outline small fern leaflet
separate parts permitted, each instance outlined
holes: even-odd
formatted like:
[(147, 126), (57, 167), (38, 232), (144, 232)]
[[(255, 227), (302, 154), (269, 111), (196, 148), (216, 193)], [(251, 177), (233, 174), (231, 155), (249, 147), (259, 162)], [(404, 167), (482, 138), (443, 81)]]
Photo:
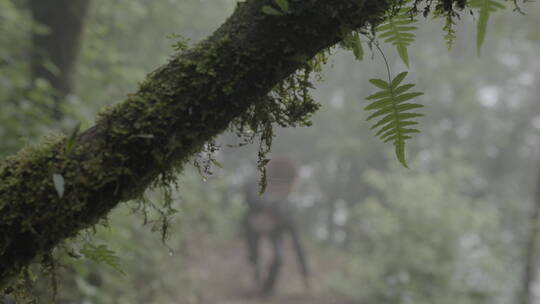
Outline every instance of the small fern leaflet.
[(281, 16), (288, 12), (289, 8), (289, 4), (288, 0), (274, 0), (274, 2), (279, 8), (279, 10), (271, 6), (266, 5), (261, 9), (264, 14), (276, 16)]
[(345, 36), (342, 42), (342, 46), (343, 45), (345, 49), (352, 50), (353, 53), (355, 57), (358, 61), (362, 61), (364, 56), (364, 51), (361, 43), (360, 34), (357, 32), (350, 32), (345, 35)]
[(410, 10), (409, 8), (401, 7), (397, 14), (388, 18), (384, 23), (377, 27), (377, 32), (380, 32), (379, 38), (383, 39), (385, 38), (384, 42), (389, 43), (395, 46), (400, 57), (407, 67), (409, 66), (409, 61), (407, 48), (415, 39), (415, 34), (410, 32), (417, 29), (417, 27), (410, 25), (418, 21), (411, 17)]
[(119, 257), (115, 253), (115, 252), (111, 250), (105, 245), (100, 245), (96, 246), (88, 243), (86, 243), (80, 251), (85, 257), (99, 264), (103, 264), (109, 266), (120, 273), (125, 274), (122, 270), (120, 265), (120, 261)]
[(452, 15), (449, 13), (446, 17), (446, 21), (445, 26), (444, 25), (443, 29), (445, 32), (444, 39), (445, 39), (448, 50), (450, 51), (454, 45), (456, 37), (456, 32), (455, 28), (454, 28), (456, 24), (454, 20)]
[(375, 111), (366, 119), (369, 121), (376, 118), (379, 119), (370, 129), (378, 129), (376, 136), (385, 142), (393, 142), (395, 148), (395, 152), (398, 159), (404, 167), (408, 167), (405, 156), (405, 141), (412, 138), (411, 134), (421, 132), (418, 130), (410, 127), (419, 123), (410, 119), (423, 116), (423, 114), (414, 113), (409, 110), (411, 110), (423, 107), (421, 104), (406, 102), (424, 93), (418, 92), (408, 92), (415, 84), (408, 84), (400, 85), (404, 78), (407, 76), (407, 72), (402, 72), (389, 82), (379, 79), (369, 79), (371, 83), (382, 90), (365, 98), (373, 102), (364, 108), (367, 110), (371, 110)]
[(477, 50), (480, 55), (481, 47), (485, 39), (486, 31), (489, 18), (491, 14), (499, 9), (504, 9), (505, 7), (500, 0), (472, 0), (468, 3), (471, 8), (475, 8), (479, 10), (479, 18), (477, 26)]

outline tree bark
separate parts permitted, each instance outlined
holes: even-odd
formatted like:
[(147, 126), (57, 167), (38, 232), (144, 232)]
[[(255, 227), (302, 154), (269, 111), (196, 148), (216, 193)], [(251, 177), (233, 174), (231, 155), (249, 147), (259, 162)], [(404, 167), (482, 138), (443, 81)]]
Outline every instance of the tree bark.
[(51, 112), (52, 118), (59, 119), (62, 115), (61, 106), (66, 97), (73, 92), (73, 72), (79, 48), (84, 19), (88, 8), (89, 0), (30, 0), (29, 4), (33, 19), (38, 25), (47, 27), (46, 33), (35, 29), (32, 34), (33, 49), (31, 56), (31, 79), (33, 84), (38, 79), (43, 79), (48, 81), (54, 91), (53, 96), (54, 103)]
[[(255, 103), (266, 102), (264, 96), (277, 84), (299, 68), (320, 51), (339, 42), (344, 28), (359, 28), (370, 22), (379, 22), (389, 3), (381, 0), (289, 0), (290, 11), (282, 16), (266, 15), (261, 11), (263, 6), (273, 4), (272, 0), (249, 0), (239, 3), (233, 15), (207, 39), (188, 50), (176, 53), (167, 64), (152, 72), (140, 86), (138, 92), (129, 96), (127, 100), (100, 116), (96, 125), (77, 136), (73, 146), (68, 139), (54, 139), (38, 147), (26, 149), (0, 163), (0, 287), (5, 286), (7, 282), (33, 261), (48, 253), (60, 242), (95, 224), (120, 202), (137, 197), (151, 184), (170, 181), (173, 174), (181, 171), (182, 165), (208, 141), (225, 130), (231, 122)], [(60, 193), (53, 183), (53, 174), (63, 176), (65, 193)]]

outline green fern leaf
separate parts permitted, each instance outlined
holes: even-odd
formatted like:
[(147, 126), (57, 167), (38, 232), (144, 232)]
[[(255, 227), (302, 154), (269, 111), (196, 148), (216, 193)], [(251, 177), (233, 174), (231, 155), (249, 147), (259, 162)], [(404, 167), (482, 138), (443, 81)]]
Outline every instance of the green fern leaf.
[(85, 257), (99, 264), (103, 264), (109, 266), (120, 273), (124, 274), (121, 268), (120, 264), (120, 260), (113, 250), (108, 249), (106, 245), (100, 245), (96, 246), (88, 243), (86, 243), (80, 251)]
[(355, 57), (358, 61), (362, 61), (364, 56), (364, 51), (362, 46), (360, 37), (359, 33), (355, 32), (350, 32), (345, 35), (345, 36), (342, 42), (343, 47), (348, 50), (352, 50), (353, 53)]
[(444, 25), (443, 29), (445, 32), (444, 38), (446, 42), (447, 47), (449, 51), (453, 48), (455, 41), (456, 37), (456, 33), (455, 26), (456, 24), (451, 14), (448, 14), (446, 17), (445, 27)]
[(399, 10), (397, 14), (388, 18), (384, 23), (377, 27), (376, 31), (380, 33), (379, 38), (384, 39), (384, 42), (389, 43), (395, 46), (400, 57), (405, 64), (409, 67), (409, 61), (407, 48), (415, 39), (416, 35), (410, 32), (417, 29), (417, 27), (411, 25), (417, 21), (417, 20), (411, 17), (410, 12), (409, 14), (410, 9), (404, 7)]
[(410, 111), (424, 106), (420, 104), (407, 102), (407, 101), (424, 94), (420, 92), (408, 92), (415, 84), (406, 84), (400, 85), (403, 80), (407, 76), (407, 72), (402, 72), (389, 82), (379, 79), (374, 79), (368, 80), (374, 85), (382, 90), (365, 98), (372, 101), (365, 109), (375, 111), (366, 119), (369, 121), (376, 118), (379, 119), (376, 123), (372, 125), (371, 129), (379, 129), (376, 134), (383, 142), (393, 142), (395, 148), (395, 152), (398, 159), (404, 167), (408, 167), (405, 156), (405, 141), (412, 138), (411, 134), (420, 132), (421, 131), (410, 127), (419, 123), (410, 119), (424, 116)]
[(274, 1), (280, 8), (283, 12), (288, 12), (289, 9), (289, 5), (288, 0), (274, 0)]
[(262, 7), (262, 12), (267, 15), (274, 16), (280, 16), (284, 15), (283, 13), (272, 7), (267, 5), (267, 6)]
[(288, 0), (274, 0), (275, 5), (279, 6), (279, 10), (271, 6), (266, 5), (262, 7), (262, 12), (267, 15), (280, 16), (282, 16), (289, 11), (289, 4)]
[(482, 46), (485, 39), (487, 26), (489, 18), (491, 14), (499, 9), (504, 9), (505, 7), (500, 0), (472, 0), (469, 2), (469, 6), (479, 10), (479, 17), (477, 27), (477, 50), (480, 55), (481, 46)]

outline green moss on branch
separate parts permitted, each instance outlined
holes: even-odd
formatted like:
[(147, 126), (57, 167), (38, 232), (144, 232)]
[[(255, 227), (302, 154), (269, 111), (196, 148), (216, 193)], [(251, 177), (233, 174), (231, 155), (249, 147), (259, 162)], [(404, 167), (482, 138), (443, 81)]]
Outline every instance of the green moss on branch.
[[(139, 197), (151, 184), (170, 181), (173, 174), (181, 170), (184, 163), (206, 143), (222, 132), (233, 122), (255, 108), (264, 111), (268, 106), (257, 106), (272, 101), (266, 95), (321, 51), (339, 42), (342, 28), (359, 28), (370, 22), (377, 22), (387, 8), (387, 1), (375, 0), (290, 0), (290, 10), (285, 16), (266, 16), (261, 11), (262, 6), (269, 4), (270, 0), (252, 0), (239, 4), (234, 14), (209, 38), (192, 48), (175, 54), (168, 63), (150, 74), (135, 94), (99, 117), (95, 125), (78, 136), (73, 149), (66, 151), (66, 139), (53, 138), (38, 147), (28, 148), (0, 163), (0, 287), (7, 287), (11, 279), (31, 262), (46, 256), (60, 242), (95, 224), (120, 202)], [(65, 182), (62, 198), (55, 190), (52, 174), (60, 174)], [(301, 120), (314, 109), (295, 108), (296, 120)]]

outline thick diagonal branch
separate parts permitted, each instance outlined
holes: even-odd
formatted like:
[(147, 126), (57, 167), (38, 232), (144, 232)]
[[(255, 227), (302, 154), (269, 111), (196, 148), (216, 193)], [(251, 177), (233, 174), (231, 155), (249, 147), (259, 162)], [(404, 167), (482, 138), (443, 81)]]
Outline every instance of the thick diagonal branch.
[[(174, 55), (168, 63), (150, 74), (135, 94), (100, 117), (95, 125), (77, 137), (74, 147), (65, 139), (50, 140), (48, 144), (24, 150), (0, 163), (0, 281), (2, 286), (32, 261), (48, 252), (61, 241), (94, 224), (119, 203), (139, 195), (157, 178), (180, 168), (187, 159), (202, 148), (204, 144), (226, 129), (231, 121), (246, 111), (252, 103), (263, 102), (264, 96), (278, 83), (302, 66), (318, 52), (338, 42), (343, 30), (361, 27), (371, 21), (378, 20), (386, 9), (387, 0), (290, 0), (290, 11), (280, 16), (263, 15), (261, 7), (272, 4), (270, 0), (250, 0), (239, 4), (233, 15), (211, 36), (191, 49)], [(65, 191), (61, 198), (53, 183), (52, 174), (61, 175), (65, 181)]]

